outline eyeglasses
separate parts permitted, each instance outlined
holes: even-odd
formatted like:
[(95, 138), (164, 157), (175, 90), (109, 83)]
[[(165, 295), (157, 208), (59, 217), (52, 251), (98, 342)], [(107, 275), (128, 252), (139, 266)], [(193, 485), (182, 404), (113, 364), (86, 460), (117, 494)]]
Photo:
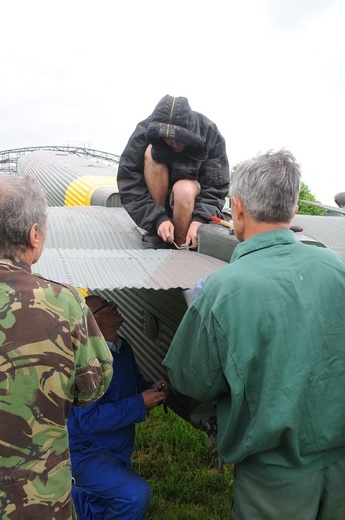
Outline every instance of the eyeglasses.
[(109, 306), (113, 305), (113, 302), (108, 300), (103, 300), (103, 304), (99, 308), (94, 311), (93, 312), (92, 314), (94, 315), (103, 309), (107, 307), (111, 307)]

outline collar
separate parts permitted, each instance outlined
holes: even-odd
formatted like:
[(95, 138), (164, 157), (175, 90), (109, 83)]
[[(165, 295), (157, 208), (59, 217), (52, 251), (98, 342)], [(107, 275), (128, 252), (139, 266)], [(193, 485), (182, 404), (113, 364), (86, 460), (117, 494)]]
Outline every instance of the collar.
[(11, 258), (6, 258), (0, 259), (0, 265), (7, 265), (24, 270), (30, 273), (31, 273), (31, 269), (30, 267), (24, 260), (17, 258), (9, 257)]
[(260, 233), (242, 242), (237, 245), (231, 258), (230, 263), (232, 263), (242, 257), (255, 251), (278, 245), (285, 245), (295, 243), (299, 241), (293, 234), (290, 229), (278, 229), (276, 230)]
[(117, 335), (114, 342), (106, 341), (108, 346), (110, 349), (112, 351), (118, 354), (121, 348), (122, 344), (122, 338), (118, 336)]

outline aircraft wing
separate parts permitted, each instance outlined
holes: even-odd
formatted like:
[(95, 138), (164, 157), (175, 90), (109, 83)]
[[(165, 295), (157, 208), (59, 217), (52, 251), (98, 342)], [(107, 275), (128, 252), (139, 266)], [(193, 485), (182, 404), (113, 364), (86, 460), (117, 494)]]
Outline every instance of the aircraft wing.
[(86, 206), (82, 207), (48, 207), (48, 226), (46, 244), (41, 258), (33, 267), (33, 271), (51, 279), (72, 284), (78, 287), (102, 291), (126, 288), (167, 289), (175, 288), (192, 289), (200, 278), (204, 279), (214, 271), (225, 265), (226, 262), (210, 256), (191, 251), (166, 249), (145, 249), (141, 239), (144, 232), (138, 228), (123, 208), (108, 208), (97, 206)]
[(333, 250), (340, 254), (345, 259), (345, 219), (341, 216), (325, 216), (303, 215), (296, 215), (291, 224), (294, 225), (303, 227), (303, 232), (295, 234), (301, 241), (313, 241)]
[(199, 279), (204, 278), (227, 263), (222, 261), (193, 251), (163, 250), (142, 250), (124, 249), (120, 250), (100, 249), (56, 249), (46, 248), (41, 258), (34, 267), (33, 271), (51, 279), (69, 283), (78, 287), (93, 290), (109, 290), (127, 288), (168, 289), (174, 288), (189, 289), (194, 287)]

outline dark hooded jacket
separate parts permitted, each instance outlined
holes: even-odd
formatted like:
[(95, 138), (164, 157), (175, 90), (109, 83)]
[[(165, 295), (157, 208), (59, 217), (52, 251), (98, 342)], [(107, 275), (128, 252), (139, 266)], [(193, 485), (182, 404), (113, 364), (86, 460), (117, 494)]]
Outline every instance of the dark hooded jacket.
[[(138, 226), (148, 231), (156, 231), (160, 224), (171, 217), (170, 208), (161, 206), (155, 203), (148, 191), (144, 178), (144, 155), (148, 145), (152, 143), (152, 157), (154, 161), (168, 165), (170, 176), (170, 188), (178, 179), (191, 179), (196, 180), (200, 183), (201, 191), (196, 200), (192, 220), (204, 223), (208, 222), (211, 216), (221, 217), (221, 211), (224, 205), (229, 189), (229, 168), (226, 150), (225, 141), (215, 124), (202, 114), (192, 111), (187, 99), (183, 97), (173, 97), (167, 94), (157, 105), (151, 116), (138, 124), (121, 156), (117, 179), (122, 204)], [(185, 144), (184, 151), (177, 153), (165, 143), (164, 138), (170, 138)]]

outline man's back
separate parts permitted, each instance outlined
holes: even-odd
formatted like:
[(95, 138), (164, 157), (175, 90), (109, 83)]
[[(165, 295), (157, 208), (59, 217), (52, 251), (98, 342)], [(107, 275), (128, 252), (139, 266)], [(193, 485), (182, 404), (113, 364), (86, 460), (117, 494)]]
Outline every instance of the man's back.
[[(288, 230), (260, 234), (238, 245), (232, 264), (211, 275), (194, 304), (195, 312), (189, 326), (191, 336), (197, 334), (198, 352), (188, 350), (185, 354), (187, 366), (190, 358), (194, 360), (194, 370), (199, 373), (200, 384), (185, 392), (202, 401), (217, 398), (217, 410), (219, 433), (219, 449), (227, 462), (246, 460), (252, 471), (274, 478), (291, 478), (332, 463), (345, 455), (345, 406), (339, 396), (345, 385), (345, 324), (343, 306), (345, 295), (345, 263), (332, 252), (299, 243)], [(205, 367), (203, 352), (203, 335), (217, 338), (213, 356)], [(220, 357), (224, 375), (216, 374)], [(225, 391), (230, 384), (230, 392)]]
[[(0, 517), (6, 519), (11, 507), (22, 518), (39, 518), (39, 514), (46, 515), (44, 502), (51, 514), (55, 510), (55, 519), (70, 519), (69, 491), (71, 479), (66, 421), (73, 401), (79, 404), (86, 404), (103, 393), (104, 387), (100, 382), (105, 368), (100, 365), (101, 360), (108, 364), (110, 377), (111, 369), (110, 358), (102, 359), (102, 355), (109, 356), (98, 329), (93, 331), (94, 337), (91, 341), (87, 336), (86, 316), (76, 290), (31, 274), (26, 263), (11, 265), (11, 261), (0, 261), (1, 282), (0, 289), (0, 352), (1, 368), (0, 389), (1, 400), (0, 409), (0, 491), (5, 493), (0, 502)], [(40, 481), (45, 482), (45, 486), (38, 485)], [(99, 353), (100, 361), (94, 358)]]
[(235, 463), (232, 514), (237, 520), (331, 520), (344, 520), (345, 466), (345, 405), (342, 396), (345, 385), (345, 326), (344, 313), (345, 287), (345, 263), (335, 252), (300, 243), (288, 228), (297, 209), (301, 183), (300, 166), (290, 151), (283, 149), (258, 155), (240, 164), (233, 176), (230, 188), (231, 209), (235, 234), (239, 241), (231, 258), (231, 264), (210, 276), (195, 301), (189, 308), (179, 327), (164, 361), (172, 384), (179, 391), (199, 401), (217, 401), (218, 449), (225, 461)]

